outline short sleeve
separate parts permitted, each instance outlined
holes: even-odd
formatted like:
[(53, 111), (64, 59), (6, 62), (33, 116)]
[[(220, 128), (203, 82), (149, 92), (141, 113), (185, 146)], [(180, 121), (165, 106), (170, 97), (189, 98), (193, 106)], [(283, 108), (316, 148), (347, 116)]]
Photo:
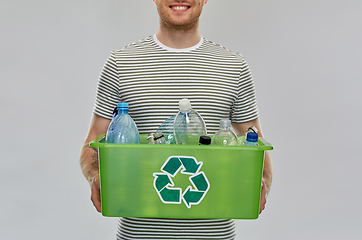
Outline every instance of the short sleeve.
[(256, 95), (254, 83), (252, 75), (248, 65), (247, 64), (243, 57), (242, 59), (241, 68), (237, 90), (237, 98), (231, 110), (230, 118), (233, 123), (242, 123), (254, 120), (258, 118), (259, 114), (256, 99)]
[(107, 119), (111, 119), (113, 115), (113, 110), (117, 105), (120, 99), (119, 94), (119, 80), (117, 66), (114, 52), (111, 52), (110, 56), (107, 60), (100, 75), (98, 83), (96, 93), (96, 97), (93, 112), (98, 115)]

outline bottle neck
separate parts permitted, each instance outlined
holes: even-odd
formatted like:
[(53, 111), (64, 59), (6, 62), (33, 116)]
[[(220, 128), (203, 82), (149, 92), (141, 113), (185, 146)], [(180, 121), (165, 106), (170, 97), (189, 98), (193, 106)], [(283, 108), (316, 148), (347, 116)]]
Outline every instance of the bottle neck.
[(191, 112), (191, 109), (181, 110), (180, 108), (180, 112), (184, 114), (188, 114), (187, 115)]
[(118, 114), (128, 114), (128, 108), (118, 108)]
[(220, 126), (220, 130), (227, 131), (231, 130), (231, 126)]

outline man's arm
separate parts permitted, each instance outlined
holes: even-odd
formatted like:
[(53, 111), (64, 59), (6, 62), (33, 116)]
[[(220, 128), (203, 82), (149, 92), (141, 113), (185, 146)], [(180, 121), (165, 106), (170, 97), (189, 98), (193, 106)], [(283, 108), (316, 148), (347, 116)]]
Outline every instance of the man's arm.
[[(261, 193), (260, 206), (259, 213), (260, 213), (265, 209), (266, 199), (269, 193), (272, 181), (272, 161), (270, 155), (268, 151), (265, 152), (264, 163), (263, 171), (262, 188)], [(263, 137), (261, 126), (259, 119), (257, 119), (252, 121), (244, 123), (239, 124), (235, 123), (231, 123), (234, 131), (237, 135), (245, 135), (246, 132), (250, 126), (253, 126), (257, 128), (259, 137)]]
[(89, 146), (89, 142), (90, 142), (100, 134), (105, 134), (109, 126), (110, 120), (106, 119), (95, 114), (93, 114), (90, 125), (88, 134), (86, 138), (80, 153), (80, 164), (83, 174), (89, 183), (91, 188), (91, 199), (94, 205), (98, 212), (101, 212), (100, 191), (99, 173), (98, 154), (98, 149)]

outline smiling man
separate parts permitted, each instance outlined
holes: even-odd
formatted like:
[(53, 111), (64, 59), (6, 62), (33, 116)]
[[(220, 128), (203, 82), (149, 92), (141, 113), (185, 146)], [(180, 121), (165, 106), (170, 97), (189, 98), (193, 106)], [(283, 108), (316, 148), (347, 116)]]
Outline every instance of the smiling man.
[(199, 18), (201, 14), (203, 6), (205, 5), (207, 1), (167, 1), (153, 0), (157, 6), (157, 8), (160, 18), (160, 31), (169, 31), (173, 32), (178, 31), (186, 32), (190, 31), (190, 33), (197, 33), (198, 29)]
[[(118, 102), (129, 102), (131, 116), (135, 121), (141, 134), (154, 133), (163, 121), (177, 113), (179, 100), (185, 97), (191, 101), (193, 108), (199, 112), (204, 119), (207, 127), (208, 134), (214, 134), (219, 128), (220, 118), (230, 118), (234, 131), (239, 135), (244, 134), (251, 125), (259, 128), (259, 136), (262, 137), (253, 79), (247, 63), (242, 56), (200, 36), (199, 31), (199, 18), (207, 0), (153, 0), (159, 14), (159, 29), (156, 34), (129, 45), (121, 50), (113, 51), (105, 64), (99, 80), (90, 128), (80, 155), (80, 162), (83, 173), (91, 187), (91, 199), (97, 211), (101, 212), (98, 155), (96, 149), (89, 147), (89, 143), (98, 135), (106, 132), (113, 115), (113, 110)], [(137, 218), (120, 218), (117, 239), (235, 239), (234, 221), (230, 219), (159, 219)], [(263, 180), (260, 205), (260, 212), (264, 210), (272, 179), (272, 166), (269, 153), (265, 154)]]
[(203, 7), (207, 2), (207, 0), (199, 1), (175, 1), (153, 0), (155, 2), (160, 18), (159, 30), (157, 33), (157, 37), (161, 42), (167, 46), (174, 48), (180, 48), (178, 49), (187, 48), (196, 45), (200, 40), (201, 36), (199, 34), (199, 18), (201, 14)]

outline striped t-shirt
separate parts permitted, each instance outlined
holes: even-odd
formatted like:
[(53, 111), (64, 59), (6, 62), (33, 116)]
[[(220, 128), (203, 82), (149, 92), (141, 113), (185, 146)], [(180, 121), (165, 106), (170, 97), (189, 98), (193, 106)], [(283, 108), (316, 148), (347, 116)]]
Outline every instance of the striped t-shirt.
[[(242, 56), (208, 40), (201, 38), (200, 42), (193, 47), (185, 49), (172, 49), (160, 43), (154, 35), (130, 45), (121, 50), (113, 51), (105, 64), (98, 83), (94, 113), (104, 118), (111, 119), (113, 110), (118, 102), (127, 102), (129, 106), (129, 113), (135, 122), (141, 135), (155, 132), (161, 123), (178, 112), (178, 102), (183, 98), (189, 98), (192, 107), (205, 119), (208, 134), (214, 134), (219, 128), (220, 119), (228, 118), (235, 123), (244, 123), (258, 118), (258, 111), (256, 103), (255, 89), (251, 73), (247, 64)], [(136, 218), (121, 218), (117, 235), (118, 239), (235, 239), (234, 220), (210, 219), (158, 219)]]

